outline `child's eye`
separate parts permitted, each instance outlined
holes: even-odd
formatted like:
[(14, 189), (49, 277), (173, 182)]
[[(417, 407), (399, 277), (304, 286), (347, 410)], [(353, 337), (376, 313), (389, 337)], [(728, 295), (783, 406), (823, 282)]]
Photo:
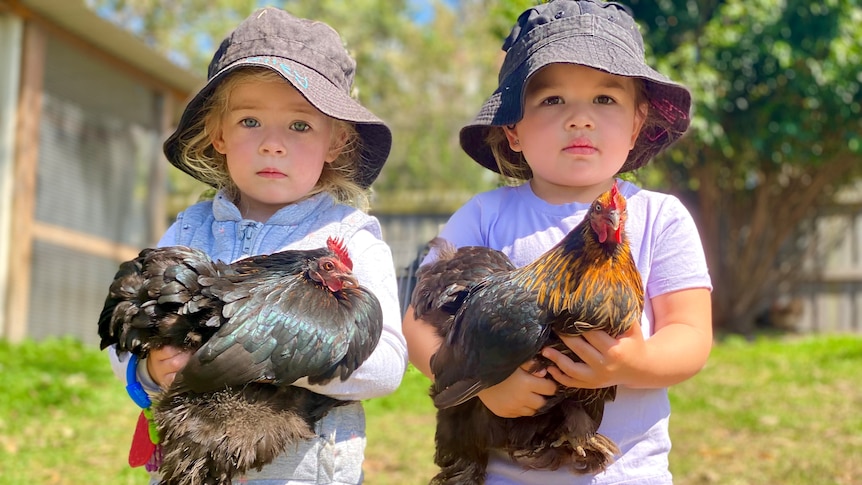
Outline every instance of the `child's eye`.
[(552, 105), (563, 104), (564, 102), (562, 98), (558, 96), (552, 96), (543, 100), (542, 104), (548, 105)]
[(240, 121), (240, 125), (244, 127), (250, 128), (259, 127), (260, 123), (256, 120), (252, 118), (245, 118), (241, 120)]
[(609, 96), (605, 95), (600, 95), (595, 98), (595, 103), (598, 104), (614, 104), (615, 100)]
[(310, 128), (309, 124), (305, 122), (301, 121), (296, 121), (291, 124), (291, 129), (295, 131), (304, 132), (309, 130)]

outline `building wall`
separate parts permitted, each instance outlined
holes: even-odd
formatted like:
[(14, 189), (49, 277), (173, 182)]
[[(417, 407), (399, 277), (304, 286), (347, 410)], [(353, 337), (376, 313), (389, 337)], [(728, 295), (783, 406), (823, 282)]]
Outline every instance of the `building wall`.
[(157, 236), (150, 233), (148, 203), (151, 174), (161, 162), (161, 114), (158, 108), (158, 94), (129, 75), (50, 36), (47, 40), (42, 113), (40, 119), (33, 251), (27, 334), (36, 340), (54, 335), (70, 335), (88, 343), (97, 343), (97, 321), (109, 286), (119, 262), (135, 256), (139, 248), (151, 246)]
[(107, 290), (119, 263), (136, 256), (141, 248), (153, 245), (166, 228), (165, 207), (168, 165), (161, 152), (162, 140), (179, 119), (181, 103), (204, 82), (199, 74), (177, 65), (125, 29), (99, 16), (82, 0), (0, 0), (0, 121), (0, 337), (15, 342), (27, 338), (70, 335), (91, 343), (97, 341), (96, 325)]
[[(0, 321), (6, 314), (7, 302), (6, 297), (9, 278), (9, 237), (3, 236), (11, 233), (12, 199), (14, 162), (14, 141), (16, 122), (16, 115), (22, 31), (22, 23), (20, 18), (7, 14), (0, 13), (0, 66), (5, 66), (0, 71)], [(5, 326), (0, 322), (0, 339), (4, 336)]]

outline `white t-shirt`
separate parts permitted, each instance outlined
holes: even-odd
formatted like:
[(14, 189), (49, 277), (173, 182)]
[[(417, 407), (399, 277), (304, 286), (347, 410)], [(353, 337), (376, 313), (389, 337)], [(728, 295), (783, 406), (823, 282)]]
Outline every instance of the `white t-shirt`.
[[(566, 470), (550, 471), (527, 471), (511, 462), (503, 452), (493, 452), (487, 469), (487, 485), (516, 484), (556, 485), (601, 484), (669, 484), (673, 482), (667, 463), (671, 445), (668, 432), (670, 406), (666, 389), (631, 389), (619, 385), (616, 401), (607, 403), (599, 432), (616, 442), (622, 453), (607, 470), (597, 475), (576, 475)], [(618, 188), (627, 200), (628, 216), (626, 230), (632, 252), (645, 285), (646, 301), (641, 323), (645, 338), (653, 334), (651, 298), (674, 291), (693, 288), (712, 288), (700, 237), (691, 215), (678, 199), (670, 195), (644, 190), (630, 183), (618, 179)], [(486, 246), (502, 251), (519, 267), (530, 263), (558, 242), (584, 218), (590, 203), (550, 204), (533, 194), (529, 182), (517, 187), (504, 187), (474, 196), (450, 218), (440, 235), (458, 247), (474, 245)]]

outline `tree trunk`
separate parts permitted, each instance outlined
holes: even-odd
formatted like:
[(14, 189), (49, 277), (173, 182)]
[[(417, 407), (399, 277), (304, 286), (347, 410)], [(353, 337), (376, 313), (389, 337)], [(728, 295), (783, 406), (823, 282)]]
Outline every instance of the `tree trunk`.
[(800, 238), (813, 238), (816, 225), (804, 223), (811, 220), (823, 205), (833, 203), (834, 187), (845, 182), (854, 164), (851, 156), (845, 156), (834, 160), (824, 166), (804, 168), (778, 164), (773, 171), (761, 171), (748, 179), (753, 181), (750, 190), (739, 190), (722, 185), (720, 163), (701, 163), (693, 169), (692, 175), (702, 182), (698, 191), (699, 216), (698, 221), (704, 244), (713, 285), (713, 321), (716, 328), (747, 335), (754, 333), (756, 317), (783, 291), (790, 293), (803, 275), (800, 271), (801, 264), (782, 264), (789, 262), (802, 263), (807, 247), (796, 243)]

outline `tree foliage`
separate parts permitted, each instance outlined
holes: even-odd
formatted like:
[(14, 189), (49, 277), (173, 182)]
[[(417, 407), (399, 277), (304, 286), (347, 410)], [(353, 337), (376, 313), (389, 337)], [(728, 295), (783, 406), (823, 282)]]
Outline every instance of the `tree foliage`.
[(821, 2), (753, 0), (703, 1), (671, 0), (651, 1), (632, 1), (635, 16), (641, 21), (652, 61), (664, 72), (692, 88), (695, 105), (691, 132), (655, 163), (670, 187), (696, 208), (714, 283), (714, 315), (717, 325), (743, 332), (751, 331), (755, 316), (780, 292), (792, 292), (815, 226), (810, 223), (822, 208), (831, 204), (837, 190), (855, 181), (862, 152), (862, 127), (860, 123), (862, 43), (862, 12), (854, 0), (833, 0)]

